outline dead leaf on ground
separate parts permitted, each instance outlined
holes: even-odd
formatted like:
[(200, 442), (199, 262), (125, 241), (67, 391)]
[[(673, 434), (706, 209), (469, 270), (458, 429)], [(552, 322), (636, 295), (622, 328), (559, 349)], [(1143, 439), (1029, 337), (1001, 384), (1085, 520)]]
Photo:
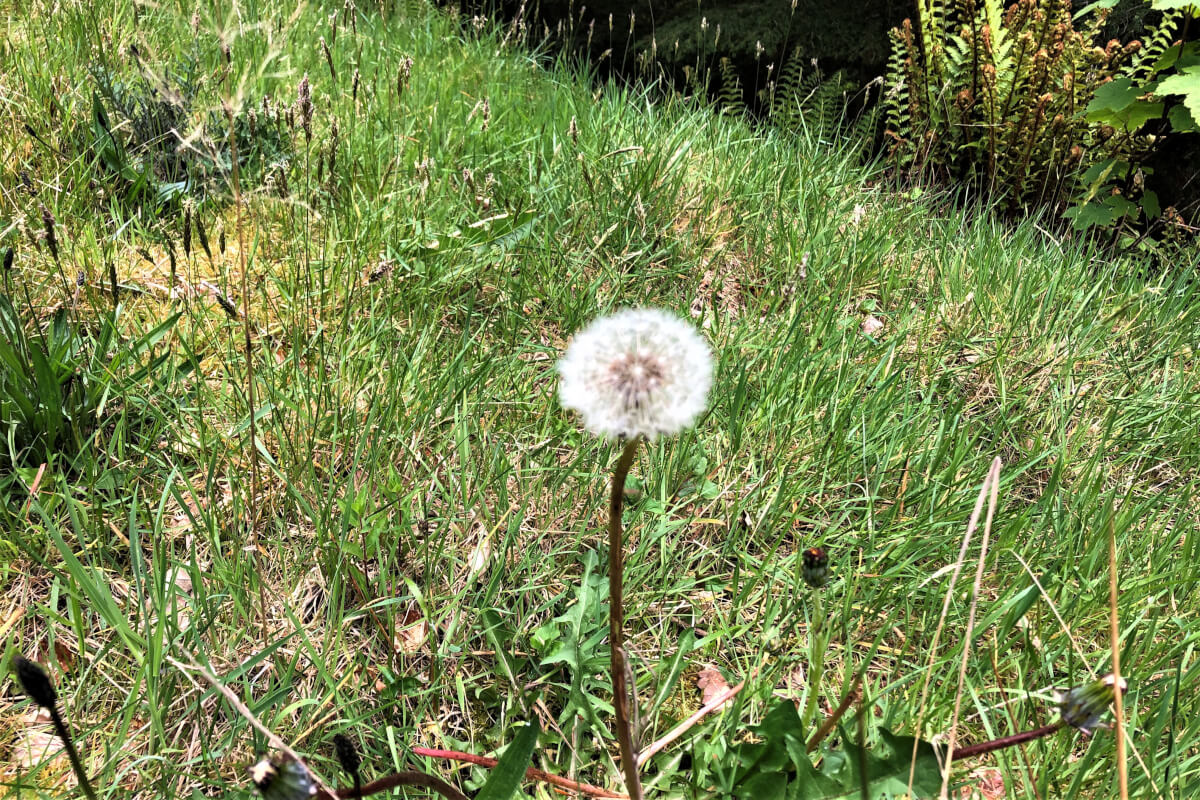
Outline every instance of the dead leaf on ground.
[(22, 717), (10, 755), (11, 762), (24, 771), (43, 766), (52, 770), (67, 766), (65, 754), (62, 742), (54, 732), (49, 714), (45, 709), (35, 709)]
[(700, 670), (697, 677), (697, 686), (701, 692), (702, 705), (707, 705), (719, 695), (728, 691), (730, 686), (719, 670), (710, 665)]
[(425, 645), (429, 636), (429, 624), (420, 614), (419, 610), (414, 608), (398, 619), (394, 645), (397, 652), (413, 655), (419, 652)]
[(960, 793), (962, 800), (1002, 800), (1007, 796), (1005, 783), (1002, 772), (995, 768), (983, 768), (972, 773), (967, 785), (963, 787)]
[(869, 315), (861, 322), (861, 330), (864, 335), (871, 336), (880, 331), (884, 327), (884, 323), (879, 319), (873, 315)]

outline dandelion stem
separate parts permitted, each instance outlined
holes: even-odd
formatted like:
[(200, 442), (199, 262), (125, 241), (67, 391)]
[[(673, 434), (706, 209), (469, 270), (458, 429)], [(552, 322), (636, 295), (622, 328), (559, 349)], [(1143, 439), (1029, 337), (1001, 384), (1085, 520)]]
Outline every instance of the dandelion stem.
[(636, 435), (626, 443), (613, 476), (610, 503), (609, 538), (610, 638), (612, 657), (611, 662), (616, 728), (626, 785), (631, 800), (643, 800), (634, 746), (629, 704), (628, 665), (624, 649), (623, 626), (624, 617), (623, 600), (623, 551), (622, 508), (624, 488), (628, 474), (634, 460), (641, 437)]
[(1063, 727), (1064, 723), (1060, 721), (1049, 725), (965, 747), (956, 748), (954, 755), (956, 759), (964, 759), (989, 753), (1048, 736)]
[(86, 796), (91, 800), (96, 800), (95, 792), (91, 786), (74, 744), (57, 707), (51, 707), (49, 711), (54, 728), (64, 745), (70, 763)]

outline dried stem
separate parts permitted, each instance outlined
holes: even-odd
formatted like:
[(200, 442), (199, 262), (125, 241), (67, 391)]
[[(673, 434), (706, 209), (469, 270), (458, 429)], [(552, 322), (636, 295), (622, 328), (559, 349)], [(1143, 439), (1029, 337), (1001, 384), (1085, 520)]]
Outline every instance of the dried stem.
[[(627, 796), (609, 790), (548, 773), (533, 767), (526, 769), (526, 776), (528, 780), (548, 783), (561, 788), (600, 798), (608, 798), (612, 800), (628, 800)], [(414, 755), (425, 757), (461, 761), (493, 769), (498, 763), (498, 759), (457, 751), (437, 749), (415, 746), (411, 748)], [(369, 793), (365, 790), (371, 785), (364, 787), (364, 794)]]
[(859, 685), (861, 681), (861, 676), (857, 676), (852, 684), (843, 697), (839, 705), (814, 734), (810, 738), (806, 744), (806, 753), (813, 753), (821, 742), (825, 739), (856, 700), (859, 694)]
[(940, 797), (944, 800), (948, 797), (950, 775), (956, 748), (958, 723), (960, 718), (962, 693), (965, 682), (970, 650), (974, 635), (974, 628), (979, 597), (983, 579), (995, 510), (998, 502), (998, 490), (1002, 460), (998, 456), (993, 459), (987, 476), (981, 489), (980, 500), (985, 492), (989, 493), (987, 510), (968, 616), (955, 698), (954, 708), (945, 759)]
[(613, 702), (616, 714), (616, 733), (620, 747), (621, 763), (625, 776), (627, 790), (631, 800), (642, 800), (643, 796), (638, 771), (629, 706), (628, 663), (624, 649), (623, 626), (624, 617), (623, 602), (623, 542), (621, 514), (625, 482), (635, 456), (641, 437), (637, 435), (625, 445), (613, 476), (610, 502), (609, 535), (610, 640), (612, 656), (611, 662), (613, 691)]
[(1122, 678), (1120, 664), (1120, 642), (1118, 604), (1117, 565), (1117, 549), (1114, 520), (1114, 509), (1110, 498), (1108, 521), (1110, 581), (1110, 630), (1115, 718), (1115, 730), (1120, 800), (1128, 800), (1128, 773), (1124, 725)]
[(707, 703), (661, 738), (637, 755), (637, 766), (641, 767), (651, 758), (679, 738), (706, 716), (724, 705), (744, 688), (745, 684), (744, 680), (735, 686), (727, 688), (716, 695)]

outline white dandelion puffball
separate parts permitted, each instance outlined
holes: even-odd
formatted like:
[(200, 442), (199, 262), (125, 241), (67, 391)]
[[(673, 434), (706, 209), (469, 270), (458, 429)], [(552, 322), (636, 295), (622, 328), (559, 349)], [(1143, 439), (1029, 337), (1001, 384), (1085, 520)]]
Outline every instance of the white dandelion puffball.
[(714, 368), (712, 354), (706, 342), (692, 325), (676, 315), (658, 308), (624, 309), (596, 320), (575, 335), (556, 367), (561, 376), (560, 399), (563, 406), (579, 412), (588, 431), (607, 437), (643, 435), (650, 440), (661, 434), (674, 434), (689, 426), (705, 410)]

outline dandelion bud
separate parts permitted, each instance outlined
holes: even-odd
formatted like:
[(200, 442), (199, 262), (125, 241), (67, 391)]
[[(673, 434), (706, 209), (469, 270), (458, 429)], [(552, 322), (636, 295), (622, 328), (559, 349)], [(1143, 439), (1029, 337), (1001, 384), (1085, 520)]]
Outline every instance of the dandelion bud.
[(57, 702), (57, 694), (47, 674), (38, 664), (18, 655), (15, 660), (15, 667), (17, 679), (28, 695), (38, 706), (48, 709), (53, 709)]
[[(1085, 735), (1089, 735), (1096, 729), (1103, 726), (1100, 720), (1114, 699), (1115, 694), (1114, 687), (1116, 680), (1113, 675), (1109, 674), (1084, 686), (1072, 689), (1061, 696), (1060, 705), (1060, 713), (1064, 722), (1078, 729)], [(1123, 677), (1120, 682), (1122, 693), (1126, 690), (1127, 684)]]
[(829, 564), (828, 555), (824, 548), (818, 547), (813, 547), (804, 551), (802, 555), (802, 578), (808, 586), (815, 589), (824, 587), (829, 581)]
[(13, 266), (15, 255), (15, 248), (10, 246), (5, 253), (3, 261), (3, 272), (7, 273), (10, 272)]

